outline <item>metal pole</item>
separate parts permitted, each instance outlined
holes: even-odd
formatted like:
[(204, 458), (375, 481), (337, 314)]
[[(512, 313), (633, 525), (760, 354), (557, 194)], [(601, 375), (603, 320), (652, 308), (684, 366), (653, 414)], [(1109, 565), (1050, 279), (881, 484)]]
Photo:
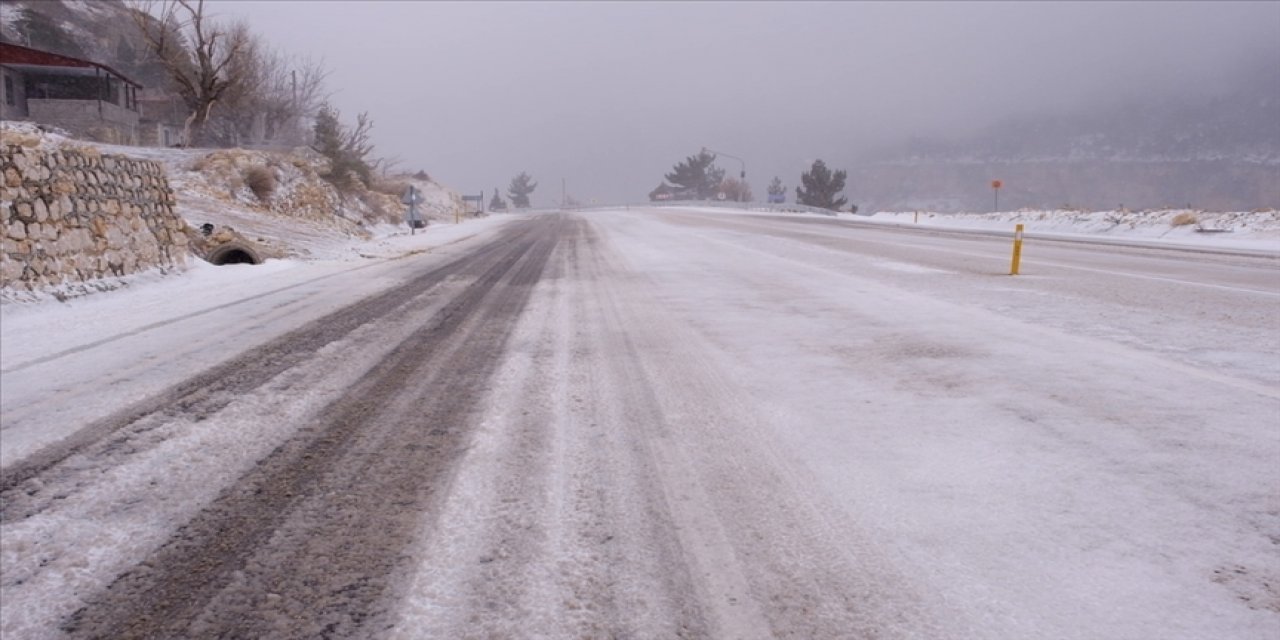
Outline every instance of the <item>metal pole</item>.
[(745, 194), (741, 192), (746, 190), (745, 172), (745, 162), (742, 158), (703, 147), (701, 151), (714, 154), (718, 156), (722, 155), (731, 159), (734, 159), (739, 161), (741, 165), (741, 170), (740, 177), (742, 189), (740, 191), (738, 201), (744, 201), (740, 199)]

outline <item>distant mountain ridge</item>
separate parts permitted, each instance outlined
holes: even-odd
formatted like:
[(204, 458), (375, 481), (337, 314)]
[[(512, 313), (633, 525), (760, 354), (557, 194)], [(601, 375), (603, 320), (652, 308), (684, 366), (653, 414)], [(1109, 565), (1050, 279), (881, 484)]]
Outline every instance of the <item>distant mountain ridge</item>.
[(877, 161), (863, 163), (849, 171), (853, 200), (880, 209), (990, 210), (995, 205), (990, 180), (1003, 179), (1002, 207), (1082, 207), (1086, 208), (1186, 206), (1231, 210), (1280, 207), (1280, 60), (1268, 60), (1234, 90), (1212, 98), (1176, 102), (1156, 99), (1083, 115), (1014, 118), (961, 141), (916, 138)]

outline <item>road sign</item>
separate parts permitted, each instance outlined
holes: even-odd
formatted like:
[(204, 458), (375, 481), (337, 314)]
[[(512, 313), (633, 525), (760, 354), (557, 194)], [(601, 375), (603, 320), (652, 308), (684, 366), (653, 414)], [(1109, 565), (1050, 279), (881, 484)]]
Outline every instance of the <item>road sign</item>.
[(407, 204), (408, 208), (406, 216), (406, 222), (411, 229), (411, 235), (416, 233), (416, 229), (423, 228), (427, 225), (421, 216), (417, 205), (424, 199), (419, 191), (411, 184), (402, 197), (402, 203)]

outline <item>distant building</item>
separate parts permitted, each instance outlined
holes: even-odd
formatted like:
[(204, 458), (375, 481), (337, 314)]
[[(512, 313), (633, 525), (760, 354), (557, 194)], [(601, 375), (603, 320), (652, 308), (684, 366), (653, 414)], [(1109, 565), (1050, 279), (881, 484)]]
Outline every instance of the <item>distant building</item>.
[(679, 188), (667, 184), (663, 181), (653, 190), (649, 194), (650, 201), (687, 200), (696, 199), (692, 190)]
[(139, 91), (137, 97), (139, 117), (139, 145), (151, 146), (173, 147), (184, 143), (182, 137), (185, 127), (185, 119), (191, 114), (185, 102), (180, 96), (160, 89), (147, 88)]
[(0, 75), (3, 79), (0, 89), (0, 119), (32, 121), (65, 129), (76, 136), (103, 142), (122, 144), (138, 144), (138, 91), (142, 86), (103, 64), (8, 43), (0, 42)]

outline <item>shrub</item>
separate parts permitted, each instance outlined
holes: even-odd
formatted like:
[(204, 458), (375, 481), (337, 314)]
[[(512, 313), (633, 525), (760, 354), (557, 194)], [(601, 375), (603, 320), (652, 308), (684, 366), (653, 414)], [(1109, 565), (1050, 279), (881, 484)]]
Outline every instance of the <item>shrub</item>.
[(245, 182), (259, 200), (265, 202), (269, 200), (277, 185), (275, 173), (272, 169), (261, 165), (256, 165), (249, 168), (245, 174)]
[(193, 160), (190, 166), (190, 170), (196, 172), (202, 172), (209, 166), (211, 154), (205, 154)]
[(1172, 226), (1176, 227), (1196, 224), (1198, 220), (1195, 214), (1190, 212), (1183, 212), (1176, 215), (1172, 220)]

